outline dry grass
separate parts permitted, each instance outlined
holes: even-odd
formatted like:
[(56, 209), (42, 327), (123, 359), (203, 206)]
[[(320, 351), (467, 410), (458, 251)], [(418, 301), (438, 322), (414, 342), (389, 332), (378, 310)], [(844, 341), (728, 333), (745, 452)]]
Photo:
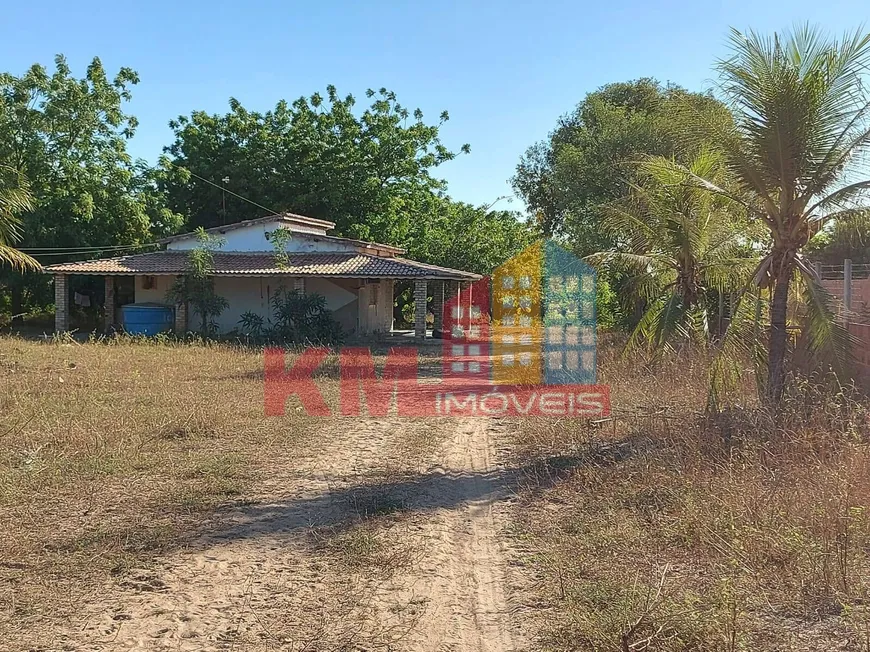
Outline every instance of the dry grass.
[[(299, 455), (309, 455), (341, 426), (335, 418), (308, 418), (290, 402), (285, 418), (263, 418), (262, 355), (255, 351), (219, 345), (151, 343), (123, 339), (90, 344), (37, 342), (2, 336), (0, 340), (0, 544), (0, 636), (15, 641), (17, 635), (75, 621), (84, 607), (111, 586), (134, 586), (140, 574), (156, 557), (184, 549), (195, 537), (207, 531), (217, 509), (258, 499), (278, 465), (288, 469)], [(344, 555), (346, 566), (366, 573), (376, 566), (400, 568), (410, 557), (389, 559), (389, 528), (359, 517), (354, 526), (332, 536), (321, 532), (323, 559)], [(318, 381), (329, 404), (338, 405), (337, 361), (328, 359)], [(347, 614), (359, 606), (359, 597), (344, 584), (333, 596), (343, 602), (324, 606), (325, 612)], [(346, 623), (349, 632), (359, 631), (356, 623)]]
[(44, 344), (4, 337), (0, 341), (0, 411), (3, 415), (0, 475), (0, 558), (3, 562), (0, 598), (6, 617), (32, 619), (70, 615), (102, 581), (182, 544), (217, 504), (240, 495), (257, 475), (258, 462), (271, 451), (285, 455), (301, 442), (301, 424), (282, 420), (270, 423), (262, 419), (262, 364), (256, 355), (228, 348), (129, 344)]
[[(601, 355), (602, 381), (611, 384), (617, 421), (597, 424), (529, 418), (506, 424), (511, 467), (522, 469), (514, 514), (525, 586), (523, 618), (530, 619), (539, 649), (605, 651), (870, 650), (870, 486), (867, 413), (863, 404), (845, 395), (830, 397), (802, 384), (791, 397), (784, 426), (776, 429), (750, 405), (709, 422), (698, 410), (705, 402), (706, 362), (689, 356), (654, 371), (620, 359), (607, 349)], [(76, 622), (82, 608), (112, 586), (137, 591), (156, 576), (142, 572), (159, 557), (183, 550), (229, 507), (268, 501), (275, 469), (321, 449), (349, 425), (330, 418), (309, 419), (291, 406), (283, 419), (263, 419), (262, 357), (253, 351), (223, 346), (132, 343), (59, 344), (0, 337), (0, 642), (13, 641), (25, 633)], [(414, 517), (401, 494), (387, 490), (436, 453), (452, 429), (449, 420), (406, 420), (389, 429), (388, 450), (368, 452), (377, 462), (335, 479), (342, 518), (311, 526), (306, 536), (310, 556), (298, 563), (317, 581), (306, 589), (319, 603), (310, 613), (297, 586), (275, 585), (276, 608), (259, 614), (257, 623), (271, 646), (307, 650), (311, 641), (328, 641), (334, 648), (392, 644), (411, 627), (420, 607), (410, 603), (386, 630), (379, 630), (373, 592), (420, 561), (406, 531)], [(337, 376), (334, 359), (318, 374), (328, 402), (337, 404)]]
[(845, 395), (830, 397), (802, 384), (788, 400), (784, 425), (778, 430), (752, 407), (735, 410), (712, 423), (696, 412), (705, 401), (705, 362), (688, 357), (656, 371), (636, 370), (614, 358), (604, 361), (604, 380), (611, 384), (614, 412), (623, 416), (598, 428), (574, 422), (516, 422), (515, 448), (519, 463), (528, 465), (517, 511), (517, 531), (529, 553), (524, 560), (539, 608), (536, 632), (541, 650), (869, 650), (870, 616), (865, 606), (870, 586), (870, 456), (866, 407)]

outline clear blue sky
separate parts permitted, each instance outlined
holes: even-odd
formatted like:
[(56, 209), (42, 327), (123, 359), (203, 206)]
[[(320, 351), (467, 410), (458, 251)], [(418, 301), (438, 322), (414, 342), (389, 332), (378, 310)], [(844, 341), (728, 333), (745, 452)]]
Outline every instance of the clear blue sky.
[[(50, 65), (55, 53), (64, 53), (79, 77), (92, 57), (98, 55), (111, 75), (122, 65), (136, 69), (142, 77), (127, 110), (139, 118), (140, 126), (129, 148), (132, 154), (154, 163), (171, 136), (167, 120), (195, 109), (224, 113), (231, 95), (252, 110), (269, 110), (281, 97), (291, 100), (335, 84), (341, 94), (353, 93), (362, 101), (366, 87), (393, 89), (408, 108), (420, 107), (433, 122), (445, 108), (452, 118), (442, 130), (442, 141), (451, 148), (469, 142), (472, 152), (438, 169), (455, 198), (478, 204), (512, 193), (508, 181), (524, 149), (549, 133), (558, 117), (603, 83), (650, 76), (698, 91), (713, 86), (712, 63), (723, 55), (728, 26), (773, 31), (807, 20), (837, 33), (857, 27), (870, 17), (866, 3), (855, 0), (771, 0), (651, 2), (647, 0), (581, 2), (446, 0), (431, 2), (330, 1), (280, 2), (77, 2), (42, 0), (12, 3), (4, 8), (3, 38), (0, 42), (0, 69), (19, 74), (35, 61)], [(521, 208), (520, 201), (498, 206)]]

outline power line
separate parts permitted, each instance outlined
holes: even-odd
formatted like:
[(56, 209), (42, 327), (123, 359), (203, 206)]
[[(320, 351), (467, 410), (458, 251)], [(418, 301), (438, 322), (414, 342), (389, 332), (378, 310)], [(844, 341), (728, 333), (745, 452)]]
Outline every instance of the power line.
[(281, 213), (257, 203), (226, 188), (226, 187), (211, 181), (191, 171), (187, 168), (170, 161), (171, 164), (177, 167), (185, 170), (192, 176), (219, 189), (255, 206), (269, 212), (269, 216), (276, 215), (280, 215)]
[(158, 243), (145, 243), (136, 245), (119, 245), (97, 246), (59, 247), (37, 247), (19, 248), (19, 251), (35, 253), (45, 252), (82, 251), (96, 251), (130, 249), (157, 246)]
[[(114, 251), (121, 252), (127, 250), (158, 246), (158, 243), (148, 243), (139, 245), (82, 246), (78, 247), (36, 247), (20, 248), (19, 251), (41, 257), (68, 255), (77, 255), (95, 253), (105, 251)], [(280, 215), (280, 212), (273, 210), (230, 190), (224, 186), (211, 181), (174, 162), (170, 161), (173, 166), (183, 169), (190, 175), (235, 197), (268, 212), (267, 216)]]
[[(30, 255), (37, 258), (53, 256), (69, 256), (93, 254), (99, 254), (99, 251), (63, 251), (61, 252), (31, 252)], [(119, 251), (115, 254), (123, 255), (127, 252)]]

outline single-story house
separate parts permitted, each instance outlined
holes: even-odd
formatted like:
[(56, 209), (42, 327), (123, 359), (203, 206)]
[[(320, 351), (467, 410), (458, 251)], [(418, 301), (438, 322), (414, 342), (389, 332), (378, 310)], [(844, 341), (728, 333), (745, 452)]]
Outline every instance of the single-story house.
[[(208, 229), (208, 233), (223, 239), (222, 247), (214, 250), (212, 271), (216, 292), (227, 300), (229, 306), (217, 319), (218, 330), (224, 334), (238, 328), (241, 314), (250, 311), (269, 319), (273, 294), (283, 288), (323, 294), (327, 305), (346, 332), (363, 336), (390, 332), (393, 324), (393, 295), (395, 281), (413, 281), (415, 305), (415, 337), (425, 338), (427, 294), (434, 297), (435, 328), (439, 328), (445, 292), (450, 297), (458, 291), (459, 285), (479, 279), (479, 274), (430, 265), (400, 257), (404, 250), (394, 246), (328, 235), (335, 225), (331, 222), (292, 214), (280, 214)], [(173, 282), (187, 270), (189, 251), (199, 246), (196, 233), (186, 233), (160, 240), (163, 250), (112, 258), (63, 263), (46, 267), (45, 272), (55, 275), (56, 331), (68, 331), (70, 298), (68, 275), (96, 275), (105, 277), (105, 327), (120, 326), (116, 301), (119, 277), (132, 278), (134, 303), (167, 303), (166, 295)], [(286, 248), (288, 261), (277, 262), (273, 244), (267, 237), (272, 231), (284, 228), (292, 233)], [(183, 304), (174, 307), (176, 332), (188, 331), (189, 308)]]

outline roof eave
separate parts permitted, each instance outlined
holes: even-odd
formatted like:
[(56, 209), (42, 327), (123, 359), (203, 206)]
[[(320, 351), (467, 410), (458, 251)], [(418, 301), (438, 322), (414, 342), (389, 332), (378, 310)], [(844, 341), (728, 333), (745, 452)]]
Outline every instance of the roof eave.
[[(254, 225), (276, 221), (306, 225), (323, 228), (326, 232), (335, 228), (335, 223), (325, 220), (287, 213), (267, 216), (209, 228), (204, 230), (207, 233), (224, 233)], [(173, 235), (156, 241), (159, 244), (166, 244), (196, 237), (197, 231)]]
[[(478, 275), (469, 275), (465, 276), (453, 275), (397, 275), (383, 274), (379, 275), (338, 273), (334, 274), (287, 272), (280, 271), (268, 272), (218, 272), (208, 274), (214, 277), (279, 277), (283, 276), (301, 278), (373, 278), (399, 280), (443, 280), (472, 281), (479, 280), (484, 277)], [(176, 276), (185, 274), (185, 270), (177, 271), (82, 271), (62, 270), (53, 270), (45, 267), (43, 273), (54, 275), (103, 276)]]

